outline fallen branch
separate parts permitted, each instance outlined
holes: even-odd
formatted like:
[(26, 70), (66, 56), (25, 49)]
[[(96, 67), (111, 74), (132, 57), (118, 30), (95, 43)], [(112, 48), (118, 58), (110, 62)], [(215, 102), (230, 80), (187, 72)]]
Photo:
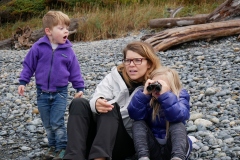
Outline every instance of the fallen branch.
[(186, 42), (193, 41), (191, 40), (207, 39), (209, 40), (214, 39), (220, 37), (235, 35), (240, 34), (240, 19), (236, 20), (232, 20), (221, 22), (217, 22), (205, 24), (195, 25), (176, 28), (164, 30), (151, 37), (146, 39), (142, 38), (140, 39), (142, 40), (149, 43), (153, 46), (156, 51), (164, 51), (168, 49), (173, 46)]

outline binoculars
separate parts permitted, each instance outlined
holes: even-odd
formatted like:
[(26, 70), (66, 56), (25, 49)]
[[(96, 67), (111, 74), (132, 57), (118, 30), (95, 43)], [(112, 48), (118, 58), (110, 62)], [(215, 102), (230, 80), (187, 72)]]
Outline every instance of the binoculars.
[(161, 91), (162, 87), (162, 85), (157, 81), (153, 83), (152, 83), (147, 86), (147, 91), (150, 92), (154, 91), (159, 92)]

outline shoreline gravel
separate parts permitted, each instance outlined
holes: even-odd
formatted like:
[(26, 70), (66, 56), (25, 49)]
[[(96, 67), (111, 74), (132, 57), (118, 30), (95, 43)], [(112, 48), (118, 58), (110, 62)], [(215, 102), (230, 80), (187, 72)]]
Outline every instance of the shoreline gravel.
[[(237, 36), (232, 36), (214, 40), (209, 42), (203, 41), (196, 41), (182, 44), (166, 51), (157, 53), (161, 59), (163, 64), (174, 68), (179, 72), (183, 85), (189, 92), (191, 96), (191, 116), (186, 126), (189, 136), (193, 136), (196, 141), (193, 145), (193, 150), (189, 160), (240, 160), (240, 42), (237, 41)], [(47, 143), (46, 134), (41, 124), (40, 115), (33, 112), (36, 107), (36, 97), (35, 82), (34, 77), (27, 87), (26, 93), (24, 97), (20, 97), (17, 92), (18, 82), (19, 75), (22, 69), (22, 62), (28, 50), (0, 50), (0, 64), (1, 68), (0, 79), (0, 92), (1, 96), (0, 103), (0, 160), (36, 160), (40, 159), (40, 155), (46, 150)], [(85, 97), (89, 99), (96, 86), (110, 70), (115, 65), (121, 62), (122, 56), (122, 49), (131, 41), (139, 40), (145, 33), (141, 33), (137, 35), (130, 35), (126, 37), (115, 39), (90, 42), (74, 42), (73, 47), (78, 57), (83, 75), (86, 84)], [(70, 83), (68, 102), (72, 100), (74, 91)], [(68, 110), (65, 115), (67, 121)]]

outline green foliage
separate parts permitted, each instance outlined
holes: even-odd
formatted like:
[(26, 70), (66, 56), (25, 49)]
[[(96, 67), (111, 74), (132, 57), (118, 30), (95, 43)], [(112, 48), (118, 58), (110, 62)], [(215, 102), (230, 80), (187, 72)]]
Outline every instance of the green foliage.
[(23, 13), (31, 14), (35, 15), (40, 13), (41, 12), (45, 9), (44, 2), (44, 0), (38, 0), (34, 1), (30, 0), (14, 0), (16, 1), (12, 1), (10, 5), (11, 6), (13, 11), (12, 13), (15, 14), (25, 14)]
[[(85, 21), (81, 21), (77, 32), (74, 36), (74, 40), (79, 41), (89, 41), (102, 39), (115, 38), (123, 36), (131, 32), (137, 33), (140, 30), (149, 28), (148, 23), (150, 19), (161, 18), (168, 18), (170, 14), (167, 9), (175, 9), (179, 7), (184, 7), (177, 15), (177, 17), (189, 16), (193, 16), (197, 14), (203, 14), (210, 13), (226, 0), (59, 0), (55, 4), (56, 0), (13, 0), (8, 3), (0, 3), (0, 15), (1, 19), (0, 36), (0, 40), (6, 39), (11, 37), (18, 27), (24, 27), (28, 26), (33, 30), (41, 28), (41, 18), (49, 9), (61, 10), (70, 16), (70, 18), (79, 18), (84, 17)], [(16, 20), (10, 21), (11, 17)], [(157, 31), (162, 29), (153, 29)], [(2, 20), (6, 20), (4, 24)]]

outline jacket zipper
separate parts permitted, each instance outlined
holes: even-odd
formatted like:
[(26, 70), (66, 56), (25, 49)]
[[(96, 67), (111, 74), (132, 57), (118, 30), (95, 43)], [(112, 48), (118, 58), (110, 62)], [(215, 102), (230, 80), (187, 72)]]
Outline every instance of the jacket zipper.
[(54, 50), (52, 53), (52, 56), (50, 68), (48, 76), (48, 91), (49, 89), (50, 82), (50, 78), (52, 67), (54, 54)]

